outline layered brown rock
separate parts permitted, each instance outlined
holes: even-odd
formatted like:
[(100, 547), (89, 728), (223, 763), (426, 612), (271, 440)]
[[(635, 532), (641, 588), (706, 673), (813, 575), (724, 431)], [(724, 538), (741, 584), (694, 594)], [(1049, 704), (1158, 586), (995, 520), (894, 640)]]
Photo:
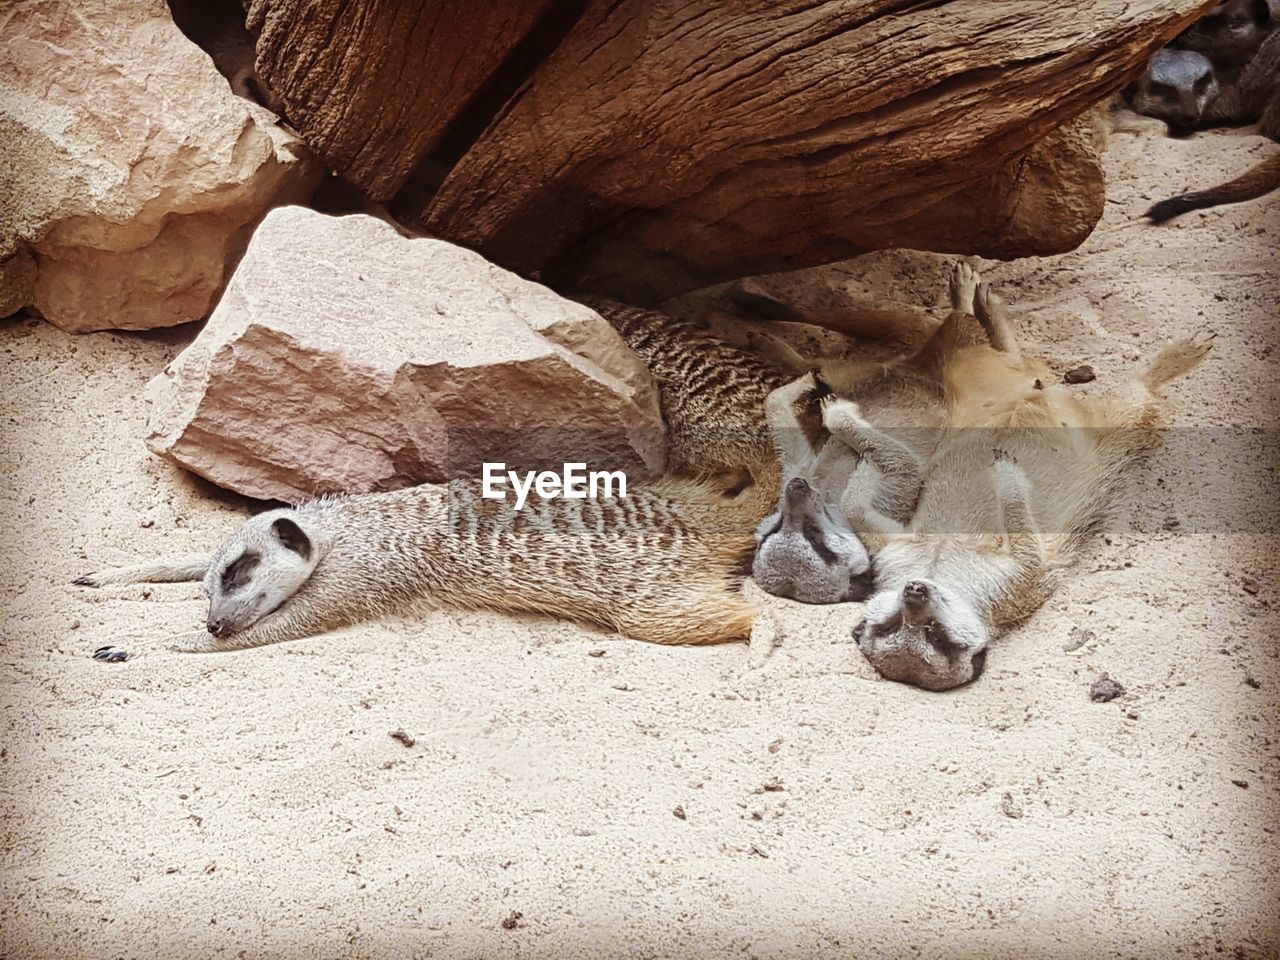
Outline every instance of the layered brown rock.
[(382, 490), (458, 476), (480, 476), (484, 461), (503, 461), (512, 469), (559, 469), (565, 461), (645, 476), (662, 471), (665, 439), (654, 387), (642, 363), (596, 313), (444, 241), (405, 238), (383, 221), (367, 216), (329, 217), (301, 208), (283, 208), (264, 219), (204, 331), (147, 389), (152, 405), (148, 445), (152, 451), (221, 485), (253, 497), (294, 501), (322, 493)]
[(281, 99), (287, 116), (326, 163), (379, 202), (391, 199), (455, 125), (465, 124), (468, 107), (485, 97), (487, 87), (519, 44), (558, 4), (553, 0), (498, 0), (482, 3), (453, 0), (375, 0), (349, 4), (338, 0), (247, 0), (248, 27), (257, 34), (258, 75)]
[(1102, 198), (1097, 154), (1077, 130), (1061, 130), (1138, 71), (1147, 57), (1208, 4), (1194, 0), (1092, 0), (1086, 3), (863, 0), (827, 4), (807, 0), (592, 1), (572, 31), (461, 159), (422, 213), (427, 227), (520, 272), (536, 271), (554, 285), (604, 291), (645, 302), (728, 277), (805, 266), (889, 246), (1007, 256), (1058, 253), (1079, 243), (1096, 222)]
[(258, 218), (273, 205), (307, 197), (320, 173), (305, 146), (265, 110), (235, 96), (204, 53), (177, 31), (162, 0), (101, 0), (90, 5), (67, 0), (18, 0), (0, 12), (0, 185), (4, 186), (0, 223), (0, 307), (6, 312), (31, 304), (55, 324), (78, 331), (112, 328), (140, 329), (177, 324), (206, 316)]

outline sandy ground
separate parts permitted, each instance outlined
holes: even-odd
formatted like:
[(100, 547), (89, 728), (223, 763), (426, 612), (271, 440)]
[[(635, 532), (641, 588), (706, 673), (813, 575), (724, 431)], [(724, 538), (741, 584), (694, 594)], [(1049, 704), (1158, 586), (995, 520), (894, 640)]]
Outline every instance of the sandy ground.
[[(877, 680), (849, 640), (858, 605), (813, 609), (774, 601), (785, 635), (765, 667), (748, 673), (745, 646), (666, 650), (559, 623), (446, 612), (233, 655), (194, 657), (164, 652), (163, 637), (199, 626), (205, 611), (194, 584), (79, 591), (67, 581), (101, 565), (213, 547), (249, 507), (148, 457), (142, 386), (194, 333), (71, 336), (29, 319), (3, 323), (3, 543), (2, 956), (63, 958), (120, 956), (443, 957), (1247, 956), (1280, 955), (1277, 578), (1276, 458), (1280, 203), (1272, 199), (1195, 215), (1162, 229), (1135, 221), (1150, 200), (1241, 170), (1272, 147), (1254, 136), (1215, 133), (1185, 141), (1117, 134), (1108, 161), (1113, 184), (1104, 222), (1081, 250), (1058, 258), (984, 266), (1013, 304), (1028, 344), (1061, 366), (1092, 362), (1103, 385), (1121, 380), (1162, 337), (1217, 330), (1216, 354), (1170, 393), (1178, 400), (1169, 445), (1139, 476), (1131, 523), (1089, 552), (1065, 587), (1024, 627), (998, 640), (979, 684), (940, 696)], [(890, 253), (850, 269), (879, 274), (898, 299), (938, 300), (947, 258)], [(1087, 689), (1104, 672), (1127, 688), (1119, 701), (1091, 703)], [(88, 652), (110, 642), (139, 652), (123, 665), (94, 663)]]

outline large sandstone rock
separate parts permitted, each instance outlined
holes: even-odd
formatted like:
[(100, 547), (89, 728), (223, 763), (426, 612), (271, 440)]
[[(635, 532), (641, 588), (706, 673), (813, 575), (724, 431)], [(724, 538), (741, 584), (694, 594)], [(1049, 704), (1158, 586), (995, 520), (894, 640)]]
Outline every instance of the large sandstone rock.
[(53, 322), (69, 330), (142, 329), (183, 323), (207, 314), (258, 218), (271, 206), (308, 197), (321, 171), (303, 144), (267, 111), (233, 95), (206, 55), (177, 31), (162, 0), (15, 0), (0, 12), (0, 287), (0, 310), (32, 305)]
[(152, 406), (148, 445), (152, 451), (223, 486), (257, 498), (295, 500), (322, 493), (380, 490), (457, 476), (479, 476), (483, 461), (504, 461), (512, 468), (558, 468), (566, 460), (643, 475), (661, 472), (666, 444), (655, 389), (643, 364), (597, 314), (444, 241), (404, 238), (385, 222), (368, 216), (329, 217), (297, 207), (272, 211), (261, 225), (202, 334), (147, 389)]
[[(1103, 203), (1102, 174), (1092, 130), (1078, 118), (1138, 73), (1149, 56), (1214, 0), (947, 0), (925, 3), (867, 0), (602, 0), (527, 5), (528, 18), (513, 21), (508, 3), (474, 5), (475, 51), (457, 59), (458, 3), (441, 0), (356, 5), (327, 0), (251, 0), (251, 11), (264, 24), (257, 51), (274, 89), (307, 113), (302, 132), (339, 169), (392, 207), (433, 234), (477, 250), (495, 262), (563, 289), (610, 293), (635, 302), (653, 302), (722, 280), (837, 261), (865, 251), (899, 247), (1006, 257), (1062, 252), (1090, 233)], [(449, 93), (440, 110), (423, 108), (421, 92), (438, 65), (448, 68)]]
[(262, 80), (281, 97), (285, 113), (325, 162), (378, 201), (390, 200), (415, 173), (429, 182), (439, 163), (426, 160), (432, 151), (450, 150), (446, 135), (467, 137), (468, 115), (482, 124), (508, 93), (498, 72), (519, 44), (560, 5), (553, 0), (431, 0), (349, 3), (332, 0), (246, 0), (248, 27), (257, 34), (257, 69)]
[[(1091, 0), (1073, 5), (1050, 0), (902, 4), (879, 0), (820, 3), (809, 0), (592, 1), (574, 29), (452, 170), (422, 215), (427, 228), (520, 272), (536, 270), (557, 288), (600, 290), (646, 302), (730, 277), (829, 262), (873, 249), (898, 246), (1005, 257), (1057, 253), (1072, 248), (1090, 232), (1102, 209), (1102, 176), (1095, 148), (1061, 129), (1135, 74), (1150, 54), (1207, 5), (1199, 0)], [(1045, 152), (1060, 157), (1051, 178), (1035, 174), (1048, 166)]]

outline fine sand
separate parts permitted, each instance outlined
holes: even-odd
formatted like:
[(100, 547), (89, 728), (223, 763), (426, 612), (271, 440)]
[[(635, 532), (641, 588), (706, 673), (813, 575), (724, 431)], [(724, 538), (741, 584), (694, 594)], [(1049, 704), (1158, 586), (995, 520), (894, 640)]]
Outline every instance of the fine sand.
[[(1134, 476), (1135, 504), (1037, 615), (995, 643), (980, 683), (943, 696), (877, 680), (849, 638), (860, 607), (809, 608), (771, 600), (784, 630), (765, 666), (748, 672), (746, 647), (659, 648), (562, 623), (455, 611), (363, 626), (316, 639), (226, 655), (169, 654), (164, 637), (200, 626), (205, 609), (196, 584), (78, 590), (71, 577), (106, 565), (212, 548), (252, 507), (148, 457), (142, 387), (195, 333), (71, 335), (21, 317), (3, 323), (3, 561), (2, 936), (3, 957), (861, 957), (1273, 957), (1280, 953), (1278, 573), (1276, 507), (1280, 205), (1274, 198), (1197, 214), (1158, 229), (1136, 219), (1150, 201), (1239, 172), (1276, 147), (1252, 135), (1224, 131), (1175, 142), (1150, 132), (1113, 136), (1107, 213), (1088, 243), (1065, 257), (980, 265), (1011, 303), (1028, 349), (1051, 357), (1058, 371), (1090, 362), (1101, 388), (1124, 380), (1164, 337), (1217, 331), (1216, 350), (1205, 366), (1171, 387), (1173, 431), (1163, 451)], [(949, 258), (893, 252), (844, 265), (899, 300), (939, 304)], [(1091, 703), (1089, 685), (1107, 673), (1127, 691), (1111, 703)], [(136, 652), (126, 664), (98, 664), (88, 653), (109, 642)]]

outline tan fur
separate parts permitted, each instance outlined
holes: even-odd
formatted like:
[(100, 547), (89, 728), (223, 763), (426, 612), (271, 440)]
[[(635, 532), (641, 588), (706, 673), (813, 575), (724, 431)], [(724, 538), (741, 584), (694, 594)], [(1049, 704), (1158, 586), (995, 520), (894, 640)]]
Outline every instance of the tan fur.
[(746, 471), (771, 498), (778, 476), (777, 457), (765, 424), (764, 402), (769, 393), (788, 379), (783, 371), (709, 333), (698, 325), (655, 311), (626, 305), (603, 297), (583, 300), (610, 323), (642, 359), (659, 385), (664, 419), (667, 425), (670, 463), (673, 472), (699, 477), (734, 475)]
[[(909, 524), (901, 524), (874, 509), (876, 476), (857, 470), (845, 504), (854, 528), (876, 555), (877, 591), (868, 603), (868, 620), (860, 628), (859, 643), (874, 665), (889, 677), (936, 690), (967, 682), (980, 671), (991, 632), (1026, 617), (1050, 595), (1084, 538), (1109, 511), (1135, 457), (1151, 443), (1161, 410), (1155, 391), (1164, 383), (1191, 370), (1208, 353), (1208, 343), (1181, 341), (1163, 350), (1123, 396), (1086, 400), (1049, 381), (1049, 369), (1040, 361), (984, 345), (963, 347), (940, 357), (941, 384), (949, 412), (946, 425), (922, 479), (920, 502)], [(984, 285), (978, 292), (978, 309), (996, 343), (1012, 339), (1002, 306)]]
[[(963, 261), (956, 262), (947, 280), (952, 311), (919, 349), (886, 362), (836, 360), (819, 362), (799, 358), (791, 364), (799, 371), (817, 369), (816, 381), (804, 377), (774, 392), (766, 402), (770, 427), (783, 464), (783, 481), (797, 475), (813, 478), (827, 497), (838, 503), (850, 476), (864, 449), (884, 480), (878, 494), (878, 509), (903, 522), (914, 512), (919, 491), (909, 476), (932, 454), (947, 412), (943, 387), (943, 365), (958, 349), (998, 338), (999, 349), (1017, 349), (1007, 338), (974, 322), (974, 299), (980, 280), (978, 273)], [(848, 408), (832, 404), (828, 394), (858, 403), (859, 416), (851, 420), (841, 413)], [(863, 444), (867, 430), (876, 433), (873, 443)]]
[[(687, 480), (666, 480), (632, 487), (624, 499), (530, 499), (519, 512), (509, 502), (481, 498), (479, 484), (469, 481), (323, 500), (254, 518), (207, 563), (206, 591), (215, 596), (225, 571), (248, 551), (263, 558), (243, 588), (252, 594), (266, 587), (280, 564), (269, 551), (270, 520), (286, 519), (309, 537), (309, 564), (283, 606), (225, 637), (197, 634), (181, 638), (177, 648), (188, 651), (231, 650), (305, 637), (424, 602), (516, 613), (539, 613), (603, 625), (633, 638), (664, 644), (701, 644), (747, 638), (756, 611), (740, 591), (753, 548), (752, 516), (705, 484)], [(162, 572), (204, 573), (185, 561), (175, 566), (153, 565), (91, 575), (78, 581), (89, 585), (136, 582)]]

